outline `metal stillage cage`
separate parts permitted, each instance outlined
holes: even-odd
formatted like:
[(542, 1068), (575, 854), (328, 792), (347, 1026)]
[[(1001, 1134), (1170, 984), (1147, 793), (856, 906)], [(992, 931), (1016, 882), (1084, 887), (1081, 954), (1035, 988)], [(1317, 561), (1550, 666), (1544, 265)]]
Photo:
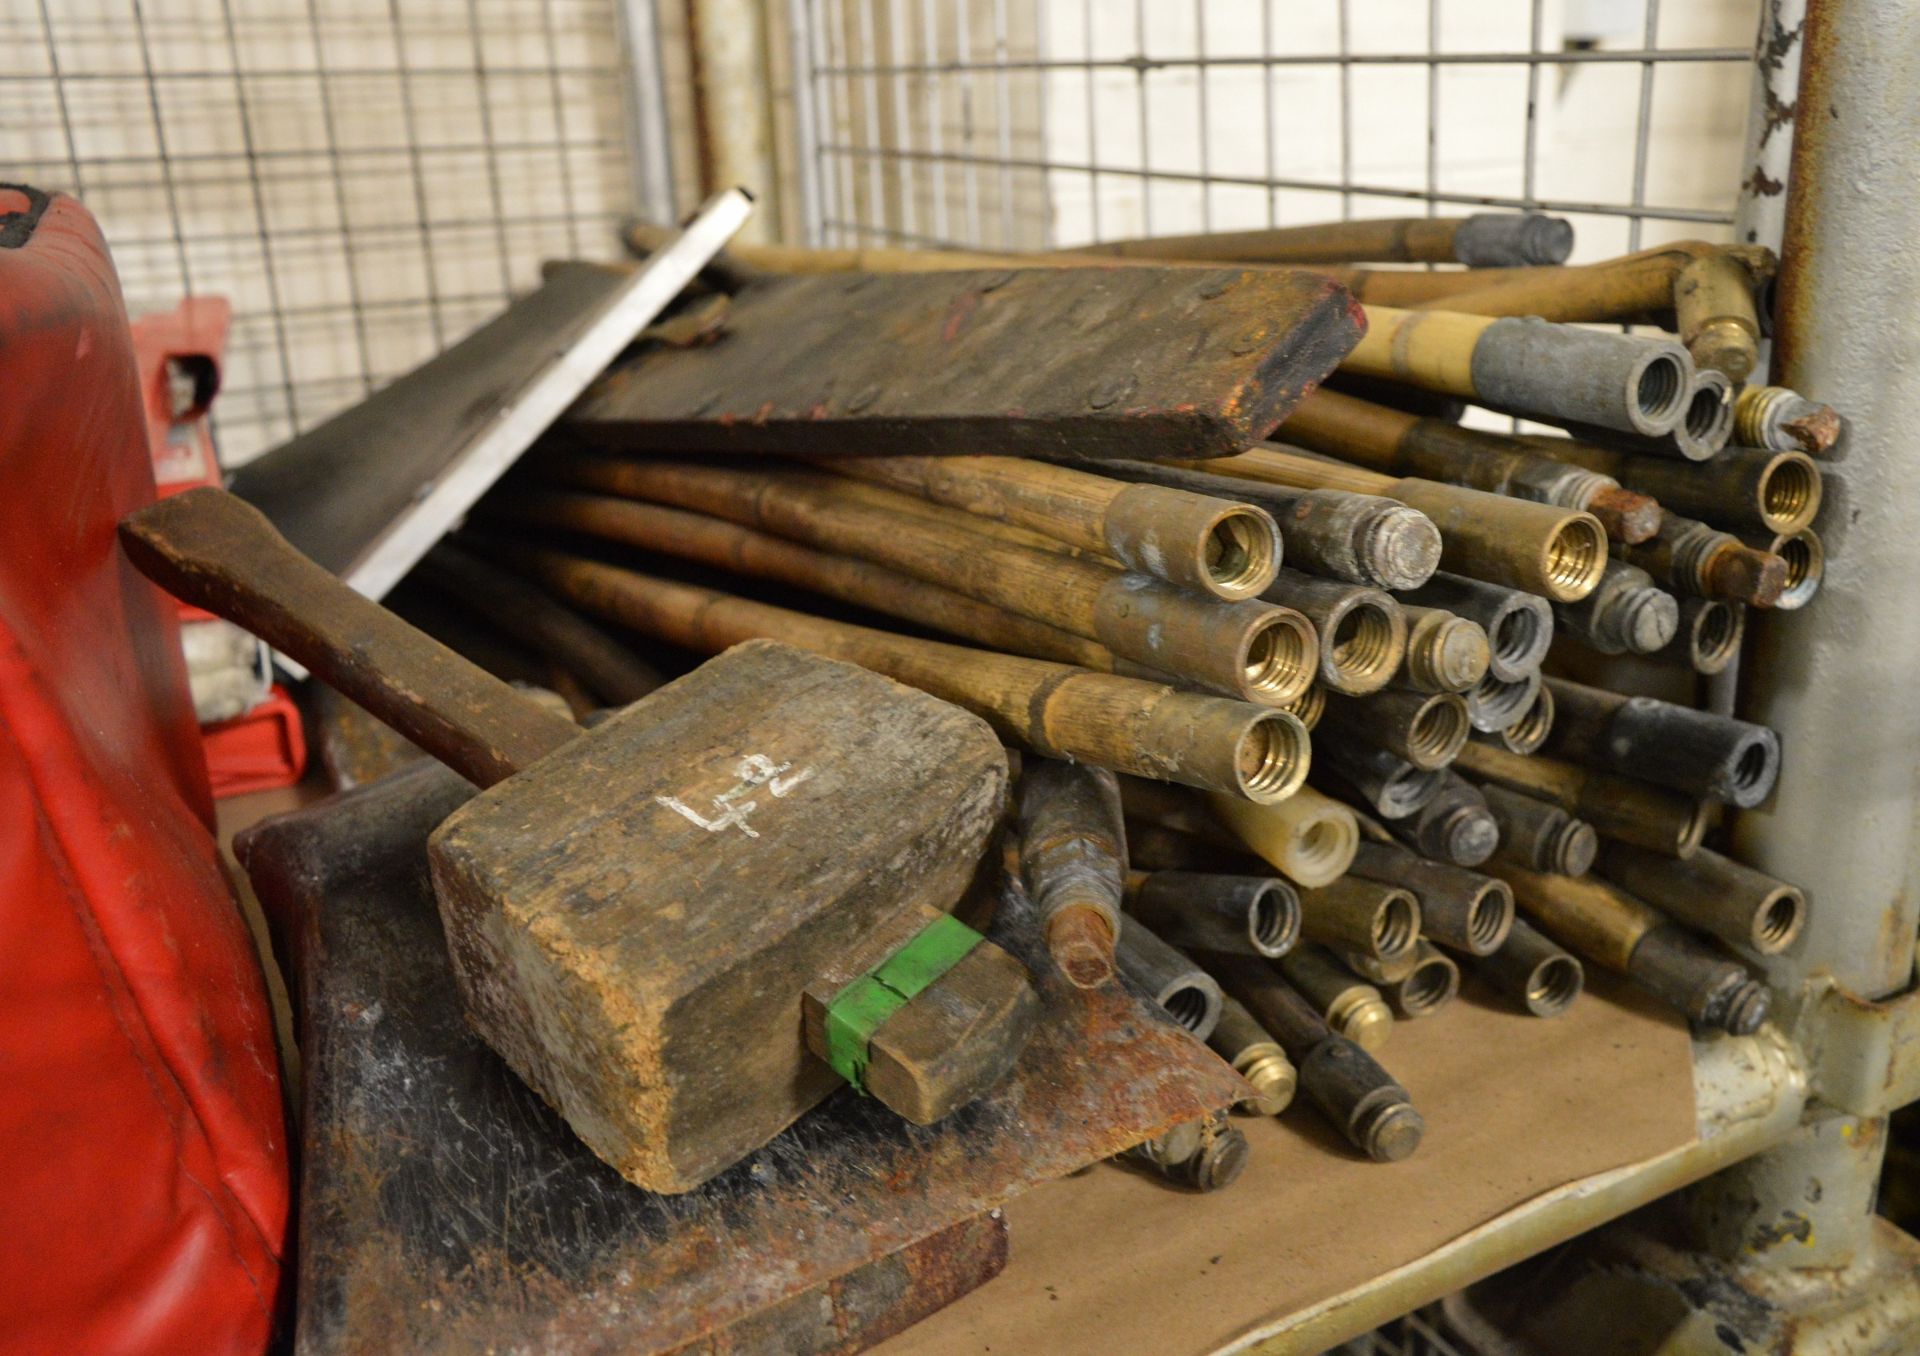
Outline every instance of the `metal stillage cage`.
[(645, 103), (661, 95), (653, 6), (628, 0), (373, 0), (367, 2), (191, 0), (15, 0), (0, 9), (0, 112), (6, 176), (82, 197), (105, 228), (131, 313), (170, 308), (185, 294), (226, 294), (235, 309), (225, 386), (214, 413), (223, 461), (231, 467), (323, 419), (448, 346), (537, 280), (543, 258), (617, 254), (617, 224), (637, 210), (671, 213), (665, 113)]
[[(1808, 1262), (1838, 1273), (1872, 1251), (1855, 1226), (1879, 1166), (1872, 1127), (1920, 1091), (1911, 978), (1913, 771), (1885, 753), (1920, 741), (1920, 713), (1887, 698), (1888, 676), (1920, 650), (1910, 609), (1885, 584), (1920, 569), (1903, 507), (1917, 472), (1901, 437), (1918, 419), (1910, 239), (1915, 126), (1899, 59), (1920, 18), (1891, 0), (1072, 0), (768, 0), (740, 5), (765, 24), (783, 233), (809, 244), (1032, 250), (1143, 236), (1478, 208), (1551, 211), (1574, 221), (1580, 262), (1687, 238), (1785, 246), (1776, 375), (1855, 418), (1854, 443), (1834, 466), (1833, 606), (1784, 619), (1744, 679), (1743, 709), (1785, 732), (1797, 759), (1787, 800), (1751, 820), (1761, 863), (1821, 890), (1809, 948), (1770, 976), (1785, 1000), (1781, 1063), (1817, 1062), (1813, 1111), (1801, 1126), (1804, 1076), (1699, 1156), (1716, 1169), (1752, 1155), (1724, 1192), (1746, 1202), (1796, 1199), (1824, 1181)], [(472, 330), (557, 256), (613, 257), (627, 216), (671, 219), (698, 187), (668, 99), (689, 65), (688, 8), (647, 0), (13, 0), (0, 11), (0, 116), (8, 176), (78, 193), (104, 224), (132, 311), (166, 308), (190, 292), (225, 292), (236, 306), (226, 389), (215, 412), (229, 466), (318, 423)], [(1809, 190), (1800, 220), (1784, 220), (1804, 10), (1827, 24), (1807, 71), (1831, 122), (1794, 163)], [(1698, 1176), (1693, 1162), (1538, 1212), (1568, 1234)], [(1696, 1057), (1701, 1103), (1741, 1101), (1757, 1076)], [(1410, 1317), (1376, 1349), (1446, 1352), (1445, 1335)], [(1524, 1253), (1517, 1229), (1482, 1241), (1502, 1264)], [(1887, 663), (1854, 663), (1869, 631)]]
[(787, 11), (795, 94), (793, 120), (805, 226), (811, 243), (1033, 248), (1117, 238), (1470, 207), (1547, 210), (1575, 219), (1583, 255), (1598, 257), (1685, 236), (1727, 238), (1735, 223), (1758, 4), (1745, 0), (1698, 4), (1329, 0), (1150, 5), (1134, 0), (982, 0), (958, 5), (909, 0), (790, 0)]

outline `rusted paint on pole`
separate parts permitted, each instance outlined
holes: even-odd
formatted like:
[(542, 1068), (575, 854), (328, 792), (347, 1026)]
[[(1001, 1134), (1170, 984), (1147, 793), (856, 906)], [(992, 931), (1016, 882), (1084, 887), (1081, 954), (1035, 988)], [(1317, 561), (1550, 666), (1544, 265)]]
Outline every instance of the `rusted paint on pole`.
[(1767, 617), (1760, 628), (1744, 713), (1779, 730), (1791, 770), (1768, 806), (1740, 815), (1735, 842), (1747, 863), (1804, 888), (1810, 914), (1800, 944), (1769, 969), (1788, 1002), (1803, 1004), (1799, 1036), (1819, 1048), (1820, 1083), (1871, 1084), (1884, 1092), (1863, 1118), (1824, 1116), (1783, 1147), (1701, 1187), (1693, 1203), (1708, 1246), (1759, 1267), (1791, 1269), (1819, 1285), (1795, 1307), (1839, 1327), (1850, 1315), (1894, 1304), (1888, 1247), (1873, 1225), (1873, 1203), (1885, 1143), (1881, 1113), (1896, 1103), (1887, 1053), (1826, 1021), (1820, 995), (1829, 982), (1864, 998), (1881, 998), (1909, 986), (1920, 913), (1920, 771), (1910, 752), (1920, 740), (1920, 708), (1899, 698), (1920, 658), (1920, 630), (1908, 588), (1920, 569), (1920, 537), (1911, 531), (1910, 494), (1920, 463), (1911, 432), (1920, 415), (1920, 246), (1910, 230), (1920, 175), (1920, 8), (1905, 0), (1810, 0), (1775, 329), (1775, 379), (1848, 414), (1848, 435), (1829, 460), (1829, 505), (1819, 524), (1833, 548), (1821, 607)]
[(1828, 464), (1828, 505), (1819, 525), (1830, 551), (1821, 607), (1767, 617), (1758, 632), (1745, 715), (1780, 731), (1791, 769), (1769, 806), (1742, 815), (1736, 832), (1743, 860), (1806, 889), (1814, 918), (1783, 978), (1792, 981), (1823, 970), (1852, 992), (1877, 997), (1905, 988), (1912, 975), (1920, 904), (1920, 767), (1907, 752), (1920, 743), (1920, 706), (1894, 698), (1920, 663), (1920, 627), (1906, 586), (1920, 574), (1920, 538), (1911, 529), (1911, 488), (1920, 473), (1920, 454), (1910, 434), (1920, 419), (1920, 250), (1911, 228), (1920, 168), (1920, 7), (1886, 0), (1828, 0), (1810, 4), (1798, 131), (1776, 322), (1776, 369), (1784, 384), (1847, 412), (1850, 437)]

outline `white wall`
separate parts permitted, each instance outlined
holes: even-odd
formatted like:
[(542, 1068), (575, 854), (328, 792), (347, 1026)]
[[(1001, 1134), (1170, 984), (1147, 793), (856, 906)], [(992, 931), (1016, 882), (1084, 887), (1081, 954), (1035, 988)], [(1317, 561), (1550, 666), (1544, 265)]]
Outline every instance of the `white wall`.
[[(1101, 167), (1140, 168), (1144, 125), (1146, 163), (1155, 169), (1202, 170), (1212, 174), (1419, 190), (1427, 187), (1430, 99), (1436, 116), (1434, 187), (1452, 193), (1525, 197), (1527, 68), (1516, 64), (1429, 67), (1424, 64), (1349, 65), (1345, 99), (1339, 63), (1307, 65), (1169, 66), (1146, 70), (1059, 70), (1050, 77), (1046, 101), (1048, 155), (1055, 162), (1087, 164), (1095, 147)], [(1235, 56), (1272, 52), (1290, 57), (1336, 56), (1342, 48), (1339, 0), (1204, 0), (1197, 5), (1095, 0), (1045, 6), (1045, 41), (1052, 60)], [(1164, 181), (1057, 171), (1050, 178), (1055, 235), (1062, 244), (1083, 242), (1101, 237), (1178, 233), (1356, 216), (1419, 214), (1425, 205), (1404, 198)], [(1535, 197), (1587, 203), (1631, 203), (1641, 64), (1552, 65), (1539, 69)], [(1661, 206), (1729, 211), (1735, 195), (1747, 97), (1745, 64), (1662, 62), (1654, 75), (1644, 201)], [(1353, 53), (1484, 53), (1529, 51), (1532, 5), (1522, 0), (1348, 0), (1346, 41)], [(1657, 40), (1660, 47), (1751, 47), (1758, 11), (1754, 0), (1693, 0), (1663, 6)], [(1610, 5), (1589, 2), (1575, 15), (1576, 29), (1608, 28), (1602, 47), (1640, 49), (1645, 13), (1636, 0)], [(1575, 213), (1583, 258), (1627, 249), (1625, 222)], [(1540, 49), (1558, 52), (1566, 35), (1567, 3), (1547, 0), (1541, 9)], [(1723, 231), (1707, 226), (1648, 223), (1643, 243)], [(1342, 103), (1353, 109), (1343, 165)], [(1439, 32), (1431, 48), (1429, 20), (1437, 13)]]

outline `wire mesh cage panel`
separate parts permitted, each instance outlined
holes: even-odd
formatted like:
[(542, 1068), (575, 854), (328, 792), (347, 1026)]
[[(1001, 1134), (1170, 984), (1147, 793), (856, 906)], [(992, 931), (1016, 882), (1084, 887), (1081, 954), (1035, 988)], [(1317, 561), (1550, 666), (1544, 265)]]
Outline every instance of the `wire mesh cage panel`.
[(1324, 1356), (1482, 1356), (1477, 1347), (1468, 1344), (1450, 1330), (1439, 1307), (1435, 1306), (1407, 1316), (1373, 1332), (1343, 1344)]
[(629, 78), (635, 53), (622, 0), (6, 0), (0, 21), (0, 176), (81, 196), (105, 229), (131, 313), (170, 308), (186, 294), (225, 294), (235, 307), (225, 386), (214, 412), (222, 459), (231, 466), (306, 428), (458, 339), (536, 279), (543, 258), (614, 255), (617, 225), (637, 204)]
[(1681, 238), (1726, 239), (1734, 216), (1758, 0), (1188, 0), (788, 0), (804, 220), (813, 242), (1026, 249), (1146, 235), (1236, 229), (1352, 217), (1531, 208), (1567, 214), (1579, 228), (1580, 257), (1597, 257)]

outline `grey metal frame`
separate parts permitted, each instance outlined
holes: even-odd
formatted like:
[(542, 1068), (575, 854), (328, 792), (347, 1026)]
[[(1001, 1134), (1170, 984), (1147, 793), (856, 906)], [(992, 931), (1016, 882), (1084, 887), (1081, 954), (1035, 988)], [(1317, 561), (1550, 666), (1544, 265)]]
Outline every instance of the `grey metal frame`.
[[(1920, 9), (1902, 0), (1809, 0), (1807, 32), (1776, 320), (1776, 373), (1794, 387), (1845, 412), (1848, 432), (1828, 474), (1828, 506), (1821, 521), (1831, 558), (1820, 607), (1770, 620), (1750, 672), (1747, 712), (1778, 727), (1794, 759), (1771, 805), (1738, 821), (1739, 845), (1756, 864), (1804, 884), (1813, 910), (1807, 936), (1773, 971), (1777, 987), (1797, 1000), (1790, 1015), (1797, 1037), (1817, 1058), (1819, 1100), (1808, 1124), (1788, 1146), (1749, 1165), (1711, 1196), (1719, 1246), (1735, 1257), (1752, 1255), (1753, 1230), (1784, 1218), (1808, 1220), (1803, 1238), (1763, 1250), (1771, 1266), (1830, 1276), (1832, 1267), (1869, 1270), (1888, 1245), (1872, 1214), (1891, 1111), (1920, 1097), (1920, 995), (1912, 989), (1920, 915), (1920, 716), (1910, 685), (1920, 666), (1920, 618), (1910, 592), (1920, 573), (1920, 536), (1912, 529), (1920, 460), (1911, 432), (1920, 425), (1920, 258), (1911, 238), (1920, 178), (1920, 109), (1913, 98), (1914, 56), (1920, 49)], [(1911, 1307), (1916, 1277), (1901, 1275), (1901, 1299)]]

